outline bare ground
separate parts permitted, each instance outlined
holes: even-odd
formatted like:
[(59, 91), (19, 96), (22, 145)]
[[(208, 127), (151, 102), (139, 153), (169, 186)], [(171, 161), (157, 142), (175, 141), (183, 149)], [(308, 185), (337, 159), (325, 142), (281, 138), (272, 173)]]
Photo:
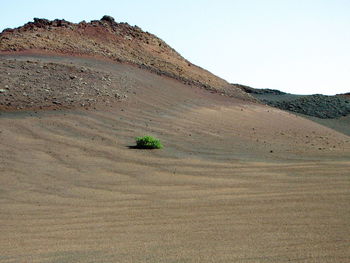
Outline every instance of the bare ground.
[(254, 100), (253, 98), (236, 85), (232, 85), (215, 75), (204, 69), (193, 64), (184, 58), (172, 48), (156, 36), (148, 32), (144, 32), (141, 28), (124, 23), (117, 23), (110, 17), (106, 20), (104, 16), (101, 20), (95, 20), (88, 23), (84, 21), (77, 24), (66, 21), (57, 19), (53, 21), (42, 19), (34, 18), (34, 22), (29, 22), (22, 26), (14, 29), (6, 29), (0, 33), (0, 54), (4, 54), (16, 52), (37, 52), (49, 54), (55, 54), (81, 56), (88, 56), (113, 61), (123, 62), (138, 66), (161, 75), (171, 77), (186, 83), (209, 90), (225, 94), (225, 95), (250, 101)]
[[(83, 67), (108, 74), (114, 79), (123, 78), (131, 79), (135, 89), (125, 101), (102, 104), (94, 110), (29, 111), (0, 114), (0, 262), (350, 262), (349, 240), (350, 196), (350, 137), (300, 117), (262, 105), (244, 102), (184, 85), (179, 82), (152, 74), (130, 66), (93, 60), (56, 57), (17, 57), (18, 61), (38, 60), (42, 63), (58, 63), (64, 65), (71, 62), (78, 68)], [(161, 139), (166, 148), (159, 151), (146, 151), (131, 149), (135, 136), (150, 134)], [(130, 84), (126, 83), (121, 88), (128, 89)]]
[[(111, 77), (108, 73), (96, 71), (83, 67), (77, 67), (71, 64), (47, 63), (36, 60), (19, 61), (13, 58), (0, 60), (0, 110), (5, 111), (32, 110), (45, 110), (49, 109), (54, 110), (61, 109), (84, 108), (90, 108), (102, 104), (107, 105), (111, 102), (126, 99), (128, 93), (133, 88), (132, 81), (121, 77), (117, 79)], [(129, 87), (127, 89), (121, 87)]]

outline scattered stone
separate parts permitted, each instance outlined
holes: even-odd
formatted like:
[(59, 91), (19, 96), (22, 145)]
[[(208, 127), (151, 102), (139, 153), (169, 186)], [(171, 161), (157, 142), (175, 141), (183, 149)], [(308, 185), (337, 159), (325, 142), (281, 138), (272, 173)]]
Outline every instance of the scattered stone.
[[(7, 83), (0, 90), (0, 110), (27, 109), (54, 109), (82, 107), (93, 107), (98, 103), (107, 105), (127, 98), (125, 88), (122, 89), (120, 84), (125, 82), (125, 77), (118, 79), (104, 73), (88, 69), (84, 67), (78, 67), (57, 63), (49, 63), (28, 61), (6, 60), (6, 64), (0, 59), (0, 79), (2, 83)], [(101, 79), (103, 75), (105, 76), (104, 84)], [(12, 92), (8, 92), (10, 86)], [(111, 100), (105, 100), (107, 96)], [(71, 80), (81, 80), (72, 82)], [(113, 77), (113, 83), (111, 82)]]

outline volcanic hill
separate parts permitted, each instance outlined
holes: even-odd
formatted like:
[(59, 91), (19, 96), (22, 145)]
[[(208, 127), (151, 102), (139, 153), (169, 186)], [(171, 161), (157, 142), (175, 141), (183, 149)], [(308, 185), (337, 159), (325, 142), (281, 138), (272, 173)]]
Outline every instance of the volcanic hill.
[[(298, 115), (257, 102), (238, 85), (232, 85), (187, 61), (157, 37), (124, 23), (117, 24), (110, 16), (101, 20), (76, 24), (60, 20), (36, 19), (20, 28), (4, 30), (0, 37), (0, 263), (27, 262), (108, 262), (184, 262), (189, 263), (230, 262), (263, 263), (286, 262), (350, 262), (349, 238), (350, 192), (350, 136)], [(141, 150), (135, 148), (135, 137), (151, 135), (159, 139), (165, 147), (160, 150)], [(268, 96), (285, 96), (270, 90)]]
[(106, 59), (119, 62), (130, 63), (157, 73), (177, 79), (189, 85), (194, 85), (230, 96), (250, 100), (254, 100), (237, 86), (228, 83), (224, 80), (201, 68), (193, 64), (184, 58), (162, 40), (154, 35), (144, 31), (140, 28), (136, 26), (131, 26), (126, 23), (117, 23), (111, 16), (105, 16), (100, 20), (94, 20), (88, 23), (84, 21), (77, 24), (62, 20), (57, 19), (52, 21), (45, 19), (34, 18), (34, 22), (30, 22), (22, 26), (15, 29), (5, 29), (0, 36), (0, 53), (15, 52), (32, 51), (44, 53), (89, 56)]

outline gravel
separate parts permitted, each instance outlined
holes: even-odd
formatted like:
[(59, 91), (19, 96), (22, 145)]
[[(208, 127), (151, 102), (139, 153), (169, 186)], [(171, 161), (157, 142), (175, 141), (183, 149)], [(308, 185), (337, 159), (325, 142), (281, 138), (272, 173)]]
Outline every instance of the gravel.
[(73, 108), (82, 107), (86, 108), (91, 107), (97, 104), (109, 104), (113, 102), (125, 100), (126, 98), (127, 89), (123, 85), (123, 80), (104, 72), (100, 72), (88, 69), (88, 68), (56, 63), (48, 63), (33, 61), (27, 61), (9, 60), (5, 59), (0, 61), (0, 110), (52, 109)]

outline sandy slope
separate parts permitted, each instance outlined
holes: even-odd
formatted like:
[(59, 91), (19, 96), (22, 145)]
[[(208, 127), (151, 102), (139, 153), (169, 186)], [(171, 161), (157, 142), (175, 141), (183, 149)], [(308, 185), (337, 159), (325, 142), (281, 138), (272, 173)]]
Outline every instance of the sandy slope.
[[(0, 262), (350, 262), (349, 240), (350, 196), (350, 137), (305, 119), (274, 109), (256, 104), (249, 104), (214, 94), (128, 66), (83, 59), (53, 58), (40, 60), (67, 63), (73, 61), (77, 65), (104, 71), (116, 78), (121, 76), (131, 80), (132, 85), (127, 101), (87, 111), (1, 113), (0, 119)], [(160, 138), (166, 147), (160, 151), (146, 151), (130, 149), (135, 136), (151, 134)]]

